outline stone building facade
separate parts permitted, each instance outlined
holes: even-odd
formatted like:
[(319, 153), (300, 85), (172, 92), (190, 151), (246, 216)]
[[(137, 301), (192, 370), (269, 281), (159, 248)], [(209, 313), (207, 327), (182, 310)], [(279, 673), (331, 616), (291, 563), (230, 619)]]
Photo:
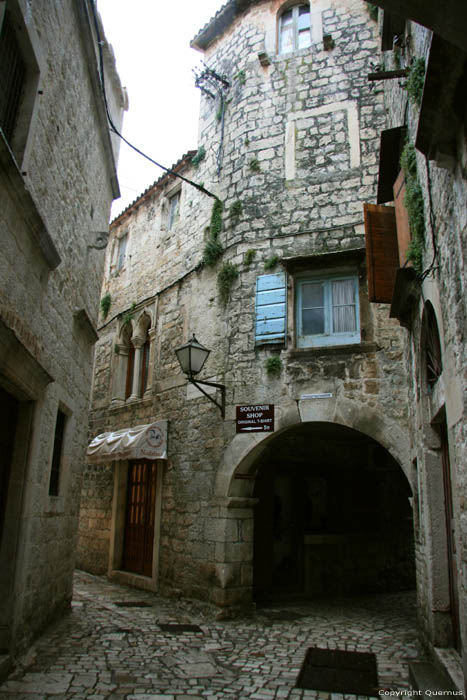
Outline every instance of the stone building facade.
[[(70, 606), (83, 459), (87, 441), (87, 425), (99, 294), (105, 253), (102, 249), (112, 200), (119, 195), (115, 164), (119, 145), (111, 141), (100, 80), (100, 64), (93, 4), (84, 0), (67, 0), (53, 4), (41, 1), (9, 0), (0, 3), (0, 69), (2, 76), (0, 96), (0, 226), (2, 246), (0, 265), (0, 391), (1, 403), (0, 542), (0, 660), (19, 653), (52, 618)], [(104, 42), (102, 49), (108, 104), (116, 124), (121, 125), (126, 99), (117, 75), (111, 48)]]
[[(447, 551), (438, 513), (423, 498), (429, 488), (441, 509), (439, 473), (431, 484), (427, 462), (442, 453), (431, 428), (421, 413), (424, 400), (417, 378), (416, 341), (426, 333), (421, 320), (408, 323), (418, 272), (403, 259), (388, 231), (406, 211), (392, 189), (398, 174), (402, 131), (392, 132), (386, 153), (395, 154), (395, 164), (383, 165), (381, 133), (405, 124), (407, 94), (396, 81), (368, 80), (368, 73), (381, 73), (381, 33), (393, 31), (370, 17), (364, 0), (316, 0), (296, 3), (266, 0), (237, 3), (229, 0), (191, 42), (206, 62), (195, 79), (201, 91), (198, 151), (186, 154), (172, 169), (202, 186), (202, 191), (168, 172), (112, 223), (102, 293), (103, 309), (96, 348), (90, 438), (107, 433), (90, 455), (83, 484), (78, 564), (88, 570), (161, 592), (195, 597), (215, 604), (227, 611), (272, 597), (398, 590), (418, 586), (418, 604), (428, 647), (453, 645), (447, 608), (446, 569), (438, 553)], [(449, 331), (452, 372), (443, 373), (451, 462), (457, 465), (457, 498), (461, 498), (461, 451), (466, 447), (462, 405), (462, 287), (462, 254), (454, 261), (445, 224), (445, 314), (457, 304), (458, 314)], [(225, 388), (225, 414), (182, 375), (174, 351), (193, 335), (212, 351), (200, 376)], [(456, 174), (434, 169), (432, 194), (442, 212), (446, 177), (454, 209), (461, 212), (465, 186), (462, 146)], [(165, 448), (157, 460), (136, 457), (130, 446), (145, 429), (158, 435)], [(244, 432), (236, 415), (261, 413), (262, 407), (273, 407), (274, 430)], [(460, 250), (465, 230), (464, 211), (456, 225), (456, 250)], [(441, 292), (423, 292), (435, 310), (440, 308)], [(391, 305), (398, 267), (404, 288)], [(413, 45), (428, 50), (423, 30), (416, 31)], [(202, 387), (221, 405), (221, 390)], [(380, 193), (395, 169), (388, 199)], [(433, 288), (434, 275), (425, 274), (422, 289)], [(461, 545), (461, 519), (456, 520), (456, 547)], [(424, 262), (431, 260), (427, 243)]]
[[(83, 485), (78, 566), (139, 585), (203, 599), (228, 609), (273, 595), (340, 593), (361, 590), (397, 590), (414, 584), (411, 496), (412, 470), (407, 429), (407, 391), (402, 363), (403, 336), (397, 320), (390, 320), (387, 307), (369, 303), (366, 278), (363, 203), (376, 197), (379, 132), (385, 124), (382, 89), (370, 86), (366, 77), (378, 52), (378, 27), (360, 0), (289, 5), (267, 0), (241, 6), (229, 2), (193, 41), (207, 63), (196, 79), (202, 90), (198, 152), (185, 155), (173, 168), (222, 201), (222, 225), (216, 200), (169, 173), (162, 177), (112, 223), (102, 295), (107, 317), (102, 317), (96, 351), (90, 437), (109, 432), (106, 451), (90, 459)], [(182, 375), (174, 351), (193, 334), (212, 351), (202, 376), (226, 387), (226, 417)], [(136, 427), (168, 421), (167, 458), (138, 468), (138, 460), (111, 459), (110, 446), (131, 441)], [(237, 433), (237, 406), (273, 405), (276, 429), (270, 433)], [(138, 485), (151, 496), (149, 533), (138, 535), (129, 519)], [(220, 391), (206, 388), (219, 403)]]
[[(466, 396), (465, 349), (466, 345), (465, 260), (467, 245), (467, 102), (466, 98), (467, 76), (467, 6), (454, 2), (443, 8), (431, 1), (418, 8), (410, 0), (403, 9), (398, 2), (379, 2), (382, 39), (381, 70), (386, 71), (401, 70), (407, 72), (403, 80), (384, 78), (388, 122), (381, 138), (378, 204), (384, 207), (395, 202), (396, 225), (386, 232), (389, 242), (393, 238), (399, 260), (386, 266), (386, 275), (393, 278), (390, 301), (390, 316), (399, 319), (404, 329), (404, 365), (409, 387), (409, 417), (412, 465), (416, 473), (414, 500), (420, 525), (417, 537), (417, 584), (419, 623), (422, 637), (436, 664), (448, 672), (462, 689), (467, 678), (466, 557)], [(409, 218), (401, 220), (400, 202), (405, 202)]]

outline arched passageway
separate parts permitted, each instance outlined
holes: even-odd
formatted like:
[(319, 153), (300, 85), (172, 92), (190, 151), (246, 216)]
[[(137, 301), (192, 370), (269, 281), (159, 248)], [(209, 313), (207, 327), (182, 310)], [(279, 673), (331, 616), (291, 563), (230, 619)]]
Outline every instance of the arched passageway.
[(345, 426), (320, 422), (295, 425), (272, 440), (253, 466), (256, 476), (254, 496), (258, 499), (254, 518), (254, 597), (257, 602), (273, 598), (322, 596), (405, 590), (415, 586), (412, 509), (410, 504), (411, 490), (403, 471), (388, 451), (370, 437)]

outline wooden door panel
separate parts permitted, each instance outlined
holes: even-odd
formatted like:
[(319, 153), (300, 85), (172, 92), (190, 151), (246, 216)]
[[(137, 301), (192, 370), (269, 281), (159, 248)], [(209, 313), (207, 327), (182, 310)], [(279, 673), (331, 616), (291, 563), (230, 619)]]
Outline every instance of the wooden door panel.
[(127, 493), (123, 561), (124, 570), (148, 576), (152, 576), (152, 568), (155, 520), (156, 478), (157, 467), (155, 462), (141, 461), (129, 463)]

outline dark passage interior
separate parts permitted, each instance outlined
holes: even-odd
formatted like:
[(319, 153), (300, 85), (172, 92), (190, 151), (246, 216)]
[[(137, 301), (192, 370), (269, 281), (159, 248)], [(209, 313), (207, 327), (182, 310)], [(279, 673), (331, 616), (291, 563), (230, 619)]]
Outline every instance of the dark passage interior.
[(413, 588), (415, 583), (411, 490), (403, 471), (387, 451), (374, 440), (355, 430), (329, 423), (305, 423), (277, 436), (259, 459), (254, 496), (259, 499), (255, 509), (254, 574), (254, 595), (256, 601), (288, 597), (306, 597), (398, 591)]

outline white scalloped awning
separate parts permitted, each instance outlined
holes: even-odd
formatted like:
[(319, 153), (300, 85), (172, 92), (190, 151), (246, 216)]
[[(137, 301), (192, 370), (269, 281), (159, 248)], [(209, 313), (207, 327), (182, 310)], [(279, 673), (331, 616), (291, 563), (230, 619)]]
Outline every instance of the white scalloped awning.
[(167, 459), (167, 434), (168, 420), (162, 420), (146, 425), (142, 425), (111, 432), (107, 432), (97, 436), (90, 443), (87, 450), (87, 461), (93, 463), (119, 460), (158, 459)]

